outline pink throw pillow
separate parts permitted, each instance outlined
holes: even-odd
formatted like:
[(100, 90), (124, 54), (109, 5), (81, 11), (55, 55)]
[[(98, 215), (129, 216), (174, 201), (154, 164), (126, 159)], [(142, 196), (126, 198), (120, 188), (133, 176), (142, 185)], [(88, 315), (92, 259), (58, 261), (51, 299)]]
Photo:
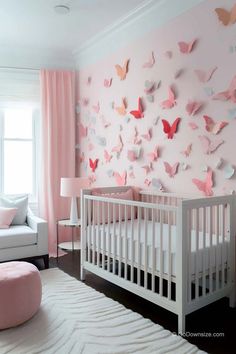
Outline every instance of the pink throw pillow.
[[(96, 189), (92, 190), (92, 195), (100, 197), (119, 199), (128, 200), (133, 200), (133, 191), (130, 187), (127, 191), (118, 193), (103, 193), (100, 189)], [(110, 204), (110, 222), (117, 221), (119, 221), (119, 206), (117, 203), (115, 206), (115, 214), (113, 218), (113, 204), (104, 203), (104, 222), (108, 224), (108, 208)], [(102, 202), (98, 202), (96, 200), (93, 205), (94, 205), (94, 222), (95, 224), (99, 223), (103, 223), (102, 210)], [(120, 216), (121, 220), (125, 220), (125, 206), (121, 204), (120, 211)], [(129, 205), (127, 208), (127, 219), (131, 219), (131, 208)], [(99, 203), (100, 209), (100, 216), (98, 219), (98, 203)], [(134, 218), (136, 213), (136, 209), (134, 207)]]
[(10, 225), (17, 212), (17, 208), (10, 208), (0, 207), (0, 229), (4, 229), (9, 228)]

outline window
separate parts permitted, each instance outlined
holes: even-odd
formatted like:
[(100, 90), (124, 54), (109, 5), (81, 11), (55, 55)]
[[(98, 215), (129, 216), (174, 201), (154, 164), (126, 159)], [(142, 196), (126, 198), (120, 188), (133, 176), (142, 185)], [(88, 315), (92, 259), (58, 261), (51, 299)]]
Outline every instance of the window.
[(1, 179), (0, 184), (0, 192), (7, 194), (17, 194), (26, 193), (30, 195), (31, 201), (35, 201), (37, 197), (37, 174), (38, 168), (37, 163), (39, 159), (38, 156), (38, 121), (39, 113), (37, 109), (30, 107), (13, 107), (0, 108), (0, 175)]

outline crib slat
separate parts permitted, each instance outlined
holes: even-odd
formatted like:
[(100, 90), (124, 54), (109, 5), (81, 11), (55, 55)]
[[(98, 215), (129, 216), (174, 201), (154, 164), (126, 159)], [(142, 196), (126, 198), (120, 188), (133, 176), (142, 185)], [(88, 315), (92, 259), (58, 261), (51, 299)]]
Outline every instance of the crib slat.
[(127, 268), (128, 252), (128, 245), (127, 224), (128, 217), (127, 212), (127, 205), (125, 205), (125, 223), (124, 240), (124, 245), (125, 257), (124, 268), (125, 266), (124, 273), (125, 280), (127, 280)]
[(96, 229), (97, 230), (96, 235), (96, 243), (97, 247), (96, 249), (97, 253), (96, 254), (97, 258), (96, 260), (97, 262), (97, 266), (100, 266), (100, 237), (101, 231), (100, 233), (101, 229), (101, 214), (100, 210), (101, 202), (99, 201), (98, 200), (97, 207), (98, 223)]
[(187, 222), (188, 246), (188, 269), (188, 295), (189, 303), (192, 299), (192, 259), (192, 241), (193, 243), (192, 234), (192, 215), (193, 211), (191, 208), (187, 213), (188, 217), (187, 218)]
[(137, 259), (138, 264), (137, 273), (138, 271), (137, 278), (137, 282), (140, 287), (141, 281), (141, 267), (140, 269), (141, 261), (141, 244), (140, 240), (141, 232), (141, 207), (138, 207), (138, 211), (137, 209), (138, 215), (138, 229), (137, 233), (138, 237), (137, 241), (138, 253), (138, 261)]
[(95, 253), (96, 245), (95, 241), (96, 240), (95, 229), (95, 212), (96, 204), (97, 204), (94, 200), (93, 205), (93, 215), (92, 230), (93, 239), (92, 252), (92, 262), (95, 266)]
[(87, 200), (88, 206), (88, 235), (87, 252), (87, 257), (89, 264), (91, 261), (91, 224), (92, 220), (91, 205), (91, 200)]
[(170, 301), (171, 297), (171, 276), (172, 270), (171, 253), (171, 213), (169, 210), (167, 215), (168, 225), (168, 298)]
[(225, 271), (224, 258), (225, 242), (225, 211), (226, 213), (224, 205), (222, 205), (222, 233), (221, 231), (222, 237), (222, 242), (221, 257), (222, 273), (222, 287), (224, 287), (225, 281)]
[(107, 203), (108, 209), (107, 208), (108, 212), (107, 217), (108, 217), (107, 230), (107, 241), (108, 245), (107, 260), (107, 269), (110, 273), (111, 256), (111, 232), (110, 230), (111, 226), (110, 222), (111, 224), (111, 203)]
[(206, 293), (206, 263), (205, 259), (206, 249), (206, 207), (203, 207), (203, 259), (202, 261), (203, 277), (202, 285), (203, 289), (203, 297), (205, 297)]
[(118, 210), (119, 220), (118, 237), (119, 256), (118, 267), (118, 276), (121, 277), (121, 259), (122, 255), (121, 244), (121, 206), (122, 205), (118, 204)]
[(154, 209), (152, 208), (151, 212), (152, 230), (152, 241), (151, 245), (152, 253), (152, 280), (151, 289), (154, 293), (155, 291), (155, 269), (156, 271), (155, 252), (156, 248), (155, 247), (155, 231), (154, 214)]
[(112, 269), (114, 275), (115, 274), (115, 270), (116, 256), (116, 229), (115, 212), (116, 212), (115, 208), (115, 204), (112, 204), (113, 209), (112, 218), (113, 227), (112, 234), (113, 251), (113, 265)]
[(131, 260), (131, 281), (133, 284), (134, 280), (134, 253), (135, 249), (134, 236), (134, 208), (135, 207), (131, 206), (131, 235), (130, 244)]
[[(104, 271), (105, 267), (105, 254), (106, 250), (105, 233), (105, 205), (104, 207), (105, 202), (102, 202), (102, 245), (101, 249), (102, 253), (102, 268)], [(107, 206), (107, 203), (106, 204)]]
[(147, 235), (148, 231), (147, 226), (148, 228), (147, 219), (147, 208), (145, 208), (144, 211), (144, 286), (146, 290), (147, 288), (147, 274), (148, 269), (147, 264), (147, 256), (148, 258), (147, 251)]
[(197, 207), (196, 212), (196, 223), (195, 228), (196, 232), (195, 245), (195, 273), (194, 271), (195, 277), (195, 298), (198, 299), (199, 297), (199, 268), (198, 264), (199, 246), (199, 210)]
[(216, 292), (219, 288), (219, 260), (218, 256), (219, 252), (219, 205), (217, 205), (216, 208), (216, 245), (215, 249), (216, 255), (215, 253), (216, 269)]
[(163, 231), (164, 211), (162, 210), (160, 210), (160, 245), (159, 250), (160, 268), (160, 289), (159, 291), (161, 296), (163, 296)]
[(209, 230), (209, 250), (210, 254), (209, 261), (210, 262), (209, 267), (209, 287), (210, 295), (213, 291), (213, 277), (212, 254), (212, 240), (213, 236), (212, 233), (213, 214), (212, 206), (210, 206), (209, 211)]

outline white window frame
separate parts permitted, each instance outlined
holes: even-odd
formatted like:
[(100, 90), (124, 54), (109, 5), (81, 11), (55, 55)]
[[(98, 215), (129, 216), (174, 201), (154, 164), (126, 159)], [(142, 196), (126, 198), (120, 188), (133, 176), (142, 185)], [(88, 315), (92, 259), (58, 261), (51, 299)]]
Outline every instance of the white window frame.
[[(39, 170), (39, 160), (40, 162), (39, 153), (39, 146), (40, 138), (39, 140), (40, 128), (40, 114), (39, 107), (29, 107), (32, 108), (32, 139), (18, 138), (4, 138), (4, 110), (7, 109), (22, 108), (22, 107), (9, 104), (7, 105), (0, 105), (0, 194), (4, 192), (4, 141), (32, 141), (32, 160), (33, 158), (32, 165), (33, 170), (32, 173), (33, 182), (32, 194), (29, 194), (29, 199), (30, 203), (37, 204), (38, 198), (38, 184), (39, 180), (38, 176)], [(27, 103), (24, 107), (27, 108)]]

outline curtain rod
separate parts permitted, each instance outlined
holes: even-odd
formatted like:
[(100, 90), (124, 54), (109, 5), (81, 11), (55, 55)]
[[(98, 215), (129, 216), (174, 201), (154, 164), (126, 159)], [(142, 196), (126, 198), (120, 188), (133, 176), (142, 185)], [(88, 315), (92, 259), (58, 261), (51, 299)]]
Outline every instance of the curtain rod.
[(38, 68), (20, 67), (16, 67), (4, 66), (0, 66), (0, 69), (12, 69), (16, 70), (14, 69), (18, 70), (16, 69), (21, 70), (25, 70), (36, 71), (40, 71), (40, 69)]

